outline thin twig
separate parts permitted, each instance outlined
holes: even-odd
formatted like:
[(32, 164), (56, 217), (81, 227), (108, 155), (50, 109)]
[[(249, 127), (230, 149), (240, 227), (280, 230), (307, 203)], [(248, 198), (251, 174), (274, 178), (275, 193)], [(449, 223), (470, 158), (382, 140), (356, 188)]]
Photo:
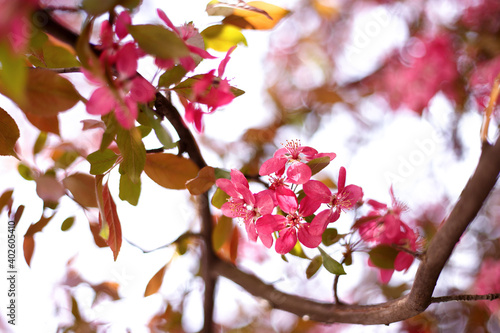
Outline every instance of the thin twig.
[(74, 73), (81, 72), (81, 68), (79, 67), (70, 67), (66, 68), (43, 68), (57, 73)]
[(460, 295), (453, 295), (449, 296), (433, 297), (431, 299), (431, 303), (438, 303), (454, 301), (469, 301), (488, 300), (492, 301), (500, 298), (500, 293), (491, 293), (493, 294), (477, 295), (464, 294)]

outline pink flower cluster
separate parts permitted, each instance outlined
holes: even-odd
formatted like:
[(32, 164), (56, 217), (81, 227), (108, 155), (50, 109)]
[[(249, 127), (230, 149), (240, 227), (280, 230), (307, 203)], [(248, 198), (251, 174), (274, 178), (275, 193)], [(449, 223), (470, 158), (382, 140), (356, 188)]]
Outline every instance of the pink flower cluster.
[(497, 33), (500, 29), (500, 21), (498, 18), (500, 15), (500, 2), (497, 0), (463, 0), (469, 7), (464, 12), (461, 19), (461, 23), (466, 27), (474, 31), (490, 33)]
[[(291, 251), (298, 241), (308, 248), (315, 248), (321, 243), (322, 235), (329, 223), (336, 221), (342, 212), (353, 208), (357, 202), (361, 200), (363, 193), (360, 187), (353, 185), (345, 186), (345, 169), (341, 168), (338, 184), (338, 191), (333, 194), (323, 183), (311, 179), (312, 171), (306, 163), (314, 159), (327, 156), (331, 162), (336, 156), (334, 153), (319, 153), (314, 148), (303, 146), (297, 141), (288, 141), (284, 148), (277, 150), (273, 157), (265, 162), (261, 167), (259, 174), (263, 176), (269, 176), (271, 181), (269, 188), (254, 194), (249, 189), (248, 181), (239, 170), (231, 170), (231, 180), (225, 179), (217, 179), (216, 184), (231, 197), (222, 207), (223, 214), (229, 217), (242, 219), (244, 223), (250, 239), (256, 241), (258, 237), (267, 248), (271, 247), (276, 236), (275, 251), (280, 254), (285, 254)], [(298, 196), (297, 185), (302, 185), (305, 196)], [(327, 208), (314, 215), (323, 204), (326, 204)], [(277, 213), (273, 214), (277, 207)]]
[[(104, 115), (114, 110), (116, 118), (122, 127), (128, 129), (132, 128), (138, 115), (138, 103), (147, 103), (154, 99), (156, 89), (146, 79), (136, 74), (139, 58), (144, 54), (134, 42), (121, 43), (123, 39), (128, 35), (127, 26), (131, 24), (131, 19), (127, 11), (123, 11), (117, 18), (113, 28), (109, 21), (104, 21), (101, 26), (100, 34), (102, 51), (99, 59), (98, 70), (84, 70), (85, 75), (91, 82), (101, 85), (92, 94), (86, 105), (87, 112), (96, 115)], [(114, 67), (116, 73), (111, 72)]]
[(485, 108), (488, 104), (490, 98), (490, 94), (493, 86), (494, 81), (497, 75), (500, 74), (500, 57), (497, 57), (490, 60), (478, 63), (471, 76), (469, 81), (469, 85), (473, 96), (481, 110)]
[(0, 0), (0, 8), (3, 8), (0, 12), (0, 41), (6, 40), (11, 49), (18, 54), (25, 50), (31, 34), (31, 24), (29, 15), (35, 8), (38, 4), (38, 0)]
[(386, 65), (374, 82), (375, 90), (381, 92), (386, 95), (392, 108), (397, 109), (404, 106), (418, 113), (422, 113), (423, 109), (427, 107), (430, 100), (441, 90), (452, 100), (456, 100), (459, 96), (455, 96), (454, 87), (455, 81), (459, 78), (454, 51), (450, 37), (445, 34), (439, 34), (435, 36), (415, 39), (406, 47), (402, 53), (391, 57)]
[[(382, 245), (397, 246), (408, 250), (414, 252), (418, 250), (417, 237), (416, 233), (405, 223), (401, 219), (401, 215), (405, 208), (402, 204), (395, 199), (392, 187), (390, 191), (392, 199), (392, 207), (389, 208), (387, 205), (374, 200), (368, 200), (367, 202), (372, 208), (367, 215), (361, 218), (360, 221), (365, 221), (358, 226), (359, 234), (364, 241), (375, 245)], [(408, 252), (400, 251), (397, 255), (394, 262), (394, 269), (379, 269), (380, 279), (382, 283), (388, 283), (395, 271), (405, 271), (410, 267), (415, 257)], [(372, 262), (369, 259), (369, 265), (374, 266)]]

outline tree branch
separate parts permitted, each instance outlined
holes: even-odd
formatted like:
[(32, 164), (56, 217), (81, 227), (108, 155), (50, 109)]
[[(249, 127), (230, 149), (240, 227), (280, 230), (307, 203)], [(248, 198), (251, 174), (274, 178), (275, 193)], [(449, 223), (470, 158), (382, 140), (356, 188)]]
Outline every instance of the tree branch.
[(478, 295), (468, 295), (470, 294), (458, 295), (445, 296), (437, 297), (432, 297), (431, 302), (432, 303), (437, 303), (453, 301), (468, 301), (487, 300), (491, 300), (489, 301), (495, 300), (500, 298), (500, 293), (492, 293), (494, 294)]

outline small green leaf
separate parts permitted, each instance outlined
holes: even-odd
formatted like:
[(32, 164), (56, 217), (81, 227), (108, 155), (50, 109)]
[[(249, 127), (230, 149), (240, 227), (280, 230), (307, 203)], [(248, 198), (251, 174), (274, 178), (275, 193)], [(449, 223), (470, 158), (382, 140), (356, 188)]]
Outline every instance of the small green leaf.
[(129, 9), (133, 9), (139, 6), (142, 2), (142, 0), (120, 0), (119, 3), (122, 6)]
[(64, 231), (66, 231), (70, 229), (74, 223), (75, 219), (75, 217), (67, 217), (63, 222), (61, 226), (61, 230)]
[(111, 113), (109, 113), (109, 114), (103, 117), (103, 121), (105, 122), (106, 128), (103, 134), (102, 141), (101, 140), (100, 150), (104, 150), (109, 147), (110, 144), (114, 141), (119, 127), (120, 127), (117, 122), (116, 117)]
[(337, 229), (333, 228), (329, 228), (325, 230), (322, 235), (322, 242), (325, 246), (329, 246), (337, 242), (340, 238), (338, 235)]
[(306, 270), (306, 275), (307, 279), (309, 279), (316, 274), (319, 269), (322, 265), (323, 264), (323, 260), (321, 255), (316, 255), (311, 261)]
[(346, 274), (342, 265), (327, 254), (324, 250), (319, 247), (318, 248), (321, 254), (323, 261), (323, 266), (331, 273), (337, 275), (342, 275)]
[(24, 57), (14, 54), (7, 42), (0, 43), (0, 61), (1, 65), (0, 74), (0, 92), (11, 99), (15, 102), (22, 101), (25, 97), (25, 90), (28, 79), (28, 69), (25, 62)]
[(45, 145), (47, 138), (47, 133), (42, 131), (37, 138), (33, 147), (33, 155), (37, 155), (43, 148)]
[(29, 61), (36, 67), (56, 68), (60, 68), (77, 67), (81, 65), (74, 55), (65, 48), (54, 44), (52, 42), (48, 42), (39, 50), (35, 54), (29, 57)]
[(219, 250), (227, 240), (231, 238), (232, 234), (233, 227), (233, 223), (231, 218), (225, 216), (221, 216), (218, 220), (214, 228), (212, 236), (213, 246), (214, 251)]
[(288, 252), (292, 255), (305, 259), (309, 259), (306, 254), (305, 254), (301, 245), (300, 242), (297, 241), (297, 242), (290, 252)]
[(173, 32), (159, 25), (145, 24), (147, 25), (137, 25), (129, 26), (128, 30), (138, 44), (140, 48), (149, 54), (164, 59), (177, 59), (183, 57), (189, 56), (189, 50), (183, 41)]
[(172, 68), (164, 72), (160, 77), (158, 82), (158, 86), (167, 88), (171, 86), (172, 84), (176, 84), (180, 82), (183, 77), (187, 74), (187, 71), (181, 65), (177, 65)]
[(34, 180), (32, 172), (30, 168), (26, 165), (22, 163), (19, 163), (18, 166), (18, 171), (19, 173), (24, 179), (29, 180)]
[(230, 173), (231, 172), (225, 169), (219, 168), (214, 168), (215, 176), (216, 179), (223, 178), (227, 179), (231, 179)]
[(326, 156), (322, 156), (322, 157), (317, 158), (310, 161), (307, 164), (311, 169), (313, 175), (317, 174), (319, 172), (327, 166), (329, 165), (330, 161), (330, 157)]
[(116, 161), (118, 157), (113, 151), (109, 149), (102, 150), (104, 151), (99, 150), (95, 152), (88, 155), (86, 160), (91, 164), (90, 170), (90, 174), (96, 175), (103, 174), (107, 171), (113, 166)]
[(120, 174), (127, 174), (130, 178), (131, 181), (137, 183), (144, 169), (146, 161), (146, 152), (145, 147), (142, 141), (141, 133), (136, 127), (129, 130), (126, 130), (119, 126), (117, 133), (116, 141), (119, 149), (122, 154), (123, 160), (120, 164), (120, 169), (119, 167)]
[(214, 25), (207, 28), (201, 32), (202, 38), (203, 36), (205, 42), (206, 48), (211, 48), (217, 51), (222, 52), (227, 52), (230, 48), (239, 44), (243, 44), (247, 47), (247, 42), (245, 36), (241, 33), (241, 29), (231, 25)]
[(394, 269), (394, 262), (396, 257), (399, 251), (388, 245), (379, 245), (369, 251), (370, 261), (376, 266), (383, 269)]
[(131, 205), (136, 206), (138, 202), (140, 196), (141, 188), (141, 183), (140, 178), (137, 183), (131, 181), (130, 177), (126, 174), (122, 174), (120, 177), (119, 190), (119, 197), (121, 200), (129, 202)]
[(212, 198), (211, 202), (213, 206), (219, 209), (221, 209), (222, 205), (227, 202), (227, 200), (229, 197), (229, 195), (227, 194), (219, 188), (217, 188)]

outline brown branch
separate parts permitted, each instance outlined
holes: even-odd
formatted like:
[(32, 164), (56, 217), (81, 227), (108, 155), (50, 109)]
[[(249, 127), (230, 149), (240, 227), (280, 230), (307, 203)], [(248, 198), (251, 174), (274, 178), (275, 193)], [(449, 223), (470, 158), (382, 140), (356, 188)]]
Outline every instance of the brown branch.
[(471, 295), (467, 294), (459, 295), (444, 296), (438, 297), (432, 297), (431, 299), (431, 303), (437, 303), (453, 301), (468, 301), (487, 300), (491, 300), (489, 301), (495, 300), (500, 298), (500, 293), (492, 293), (494, 294), (478, 295)]

